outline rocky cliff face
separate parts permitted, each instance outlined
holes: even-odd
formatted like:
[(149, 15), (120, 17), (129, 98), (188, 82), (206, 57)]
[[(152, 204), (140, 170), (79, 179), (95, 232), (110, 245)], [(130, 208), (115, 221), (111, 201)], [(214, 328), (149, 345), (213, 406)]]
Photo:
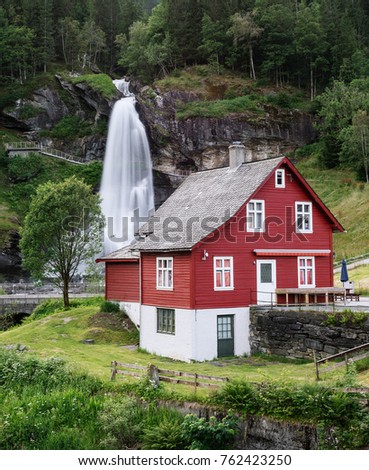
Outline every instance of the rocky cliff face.
[[(311, 117), (297, 110), (285, 110), (269, 105), (264, 105), (265, 113), (261, 116), (256, 117), (249, 114), (231, 114), (224, 118), (192, 118), (178, 121), (176, 114), (178, 103), (199, 100), (199, 96), (194, 93), (179, 91), (172, 91), (161, 93), (159, 89), (137, 87), (137, 106), (142, 120), (146, 127), (152, 150), (154, 168), (158, 171), (175, 174), (185, 170), (199, 170), (219, 167), (228, 165), (228, 146), (234, 141), (241, 141), (246, 147), (249, 160), (259, 160), (286, 153), (314, 140), (316, 136)], [(27, 132), (30, 138), (39, 140), (38, 131), (52, 128), (62, 118), (69, 115), (77, 115), (82, 119), (88, 120), (93, 127), (100, 119), (108, 119), (115, 101), (122, 97), (119, 91), (112, 100), (104, 98), (85, 83), (74, 84), (57, 74), (55, 88), (44, 87), (34, 91), (30, 100), (20, 99), (12, 109), (4, 110), (0, 113), (0, 125)], [(45, 139), (45, 144), (52, 146), (69, 153), (84, 157), (86, 161), (103, 159), (107, 137), (96, 134), (71, 141)]]
[(154, 167), (159, 170), (170, 173), (175, 173), (184, 169), (209, 169), (228, 165), (228, 146), (234, 141), (240, 141), (246, 146), (248, 158), (252, 161), (263, 159), (286, 153), (314, 140), (316, 136), (311, 116), (296, 110), (283, 110), (270, 105), (265, 107), (265, 114), (261, 117), (256, 118), (248, 114), (231, 114), (225, 118), (193, 118), (182, 120), (176, 119), (176, 109), (179, 101), (184, 103), (199, 99), (195, 94), (184, 92), (169, 92), (162, 94), (158, 91), (148, 87), (144, 87), (137, 96), (140, 115), (146, 126), (152, 146)]

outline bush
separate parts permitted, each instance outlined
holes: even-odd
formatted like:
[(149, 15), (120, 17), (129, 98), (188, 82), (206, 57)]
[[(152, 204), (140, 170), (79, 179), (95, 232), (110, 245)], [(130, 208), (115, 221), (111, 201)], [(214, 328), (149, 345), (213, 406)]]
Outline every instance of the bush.
[(120, 311), (120, 307), (118, 303), (109, 301), (103, 301), (100, 306), (100, 312), (105, 313), (119, 313)]
[(183, 431), (181, 425), (182, 419), (176, 419), (172, 420), (166, 419), (162, 421), (162, 422), (155, 426), (145, 429), (143, 435), (143, 443), (142, 448), (145, 450), (181, 450), (186, 448), (187, 442), (183, 434)]
[(75, 115), (70, 116), (66, 116), (59, 121), (51, 130), (48, 134), (53, 138), (71, 140), (79, 137), (83, 137), (92, 133), (91, 125), (87, 121), (82, 119)]
[(39, 154), (32, 153), (28, 156), (17, 155), (11, 158), (8, 163), (7, 170), (9, 178), (12, 182), (26, 182), (30, 180), (40, 173), (43, 167), (42, 158)]
[(199, 418), (193, 415), (187, 415), (182, 425), (183, 438), (187, 443), (187, 449), (209, 450), (232, 449), (237, 431), (238, 420), (233, 415), (228, 415), (219, 421), (213, 416), (207, 421), (203, 418)]
[(29, 318), (30, 321), (37, 320), (44, 317), (55, 313), (64, 309), (64, 305), (62, 300), (47, 299), (49, 300), (45, 300), (38, 305), (33, 311), (30, 317)]
[(103, 408), (99, 414), (98, 425), (102, 432), (103, 437), (99, 444), (102, 449), (131, 449), (137, 447), (141, 437), (143, 428), (143, 409), (138, 406), (134, 399), (127, 397), (122, 398), (116, 397), (112, 397), (105, 401)]

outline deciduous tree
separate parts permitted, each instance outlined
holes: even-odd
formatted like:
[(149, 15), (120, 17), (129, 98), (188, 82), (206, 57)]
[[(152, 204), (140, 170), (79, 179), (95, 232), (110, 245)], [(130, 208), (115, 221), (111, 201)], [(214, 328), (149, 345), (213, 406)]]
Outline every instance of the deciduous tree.
[(36, 194), (33, 198), (21, 232), (22, 238), (20, 244), (25, 266), (36, 279), (49, 277), (63, 290), (64, 306), (69, 307), (69, 285), (81, 264), (90, 262), (101, 251), (101, 233), (103, 218), (100, 207), (99, 197), (92, 193), (91, 187), (74, 177), (72, 177), (56, 184), (49, 182), (39, 187)]

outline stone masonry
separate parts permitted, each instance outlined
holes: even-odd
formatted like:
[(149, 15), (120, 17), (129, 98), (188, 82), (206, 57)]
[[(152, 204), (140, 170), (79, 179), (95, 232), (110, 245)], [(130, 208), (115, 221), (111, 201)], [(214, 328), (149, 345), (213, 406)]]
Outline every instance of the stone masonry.
[(262, 353), (278, 355), (293, 358), (301, 358), (312, 359), (314, 349), (318, 358), (326, 357), (369, 342), (369, 314), (361, 314), (360, 318), (353, 321), (347, 320), (350, 315), (356, 315), (346, 311), (346, 319), (342, 321), (344, 313), (339, 313), (337, 324), (332, 324), (332, 312), (301, 310), (293, 310), (286, 308), (251, 307), (250, 312), (250, 337), (251, 353)]

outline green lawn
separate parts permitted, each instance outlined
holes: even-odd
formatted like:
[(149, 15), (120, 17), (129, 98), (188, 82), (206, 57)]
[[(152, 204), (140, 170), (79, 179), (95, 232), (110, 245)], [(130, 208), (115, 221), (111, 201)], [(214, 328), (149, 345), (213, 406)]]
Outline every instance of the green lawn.
[[(252, 382), (279, 381), (297, 383), (315, 383), (314, 365), (310, 363), (300, 364), (295, 361), (284, 362), (278, 358), (256, 357), (231, 358), (224, 360), (217, 360), (201, 363), (186, 363), (149, 354), (143, 351), (129, 349), (125, 346), (137, 343), (137, 334), (117, 327), (116, 323), (110, 321), (108, 316), (99, 314), (99, 306), (84, 306), (57, 313), (25, 324), (4, 332), (0, 332), (0, 346), (19, 345), (26, 345), (28, 353), (33, 353), (42, 358), (59, 357), (64, 359), (78, 370), (86, 371), (106, 381), (110, 381), (110, 365), (113, 360), (121, 362), (146, 366), (150, 364), (154, 364), (162, 368), (173, 370), (177, 370), (233, 379), (240, 379)], [(344, 374), (344, 368), (327, 375), (323, 382), (332, 383)], [(192, 393), (192, 387), (170, 385), (166, 384), (166, 388), (182, 393)], [(95, 344), (86, 344), (81, 341), (87, 339), (95, 339)], [(122, 376), (118, 376), (117, 383), (126, 380)], [(199, 395), (206, 395), (209, 391), (201, 390)], [(367, 377), (363, 374), (364, 382), (368, 382)]]
[[(369, 265), (361, 265), (363, 266), (358, 266), (354, 268), (350, 268), (348, 271), (349, 276), (349, 280), (354, 282), (354, 286), (355, 292), (363, 293), (361, 295), (369, 295)], [(335, 274), (335, 285), (338, 287), (342, 287), (342, 284), (340, 280), (340, 272)]]

